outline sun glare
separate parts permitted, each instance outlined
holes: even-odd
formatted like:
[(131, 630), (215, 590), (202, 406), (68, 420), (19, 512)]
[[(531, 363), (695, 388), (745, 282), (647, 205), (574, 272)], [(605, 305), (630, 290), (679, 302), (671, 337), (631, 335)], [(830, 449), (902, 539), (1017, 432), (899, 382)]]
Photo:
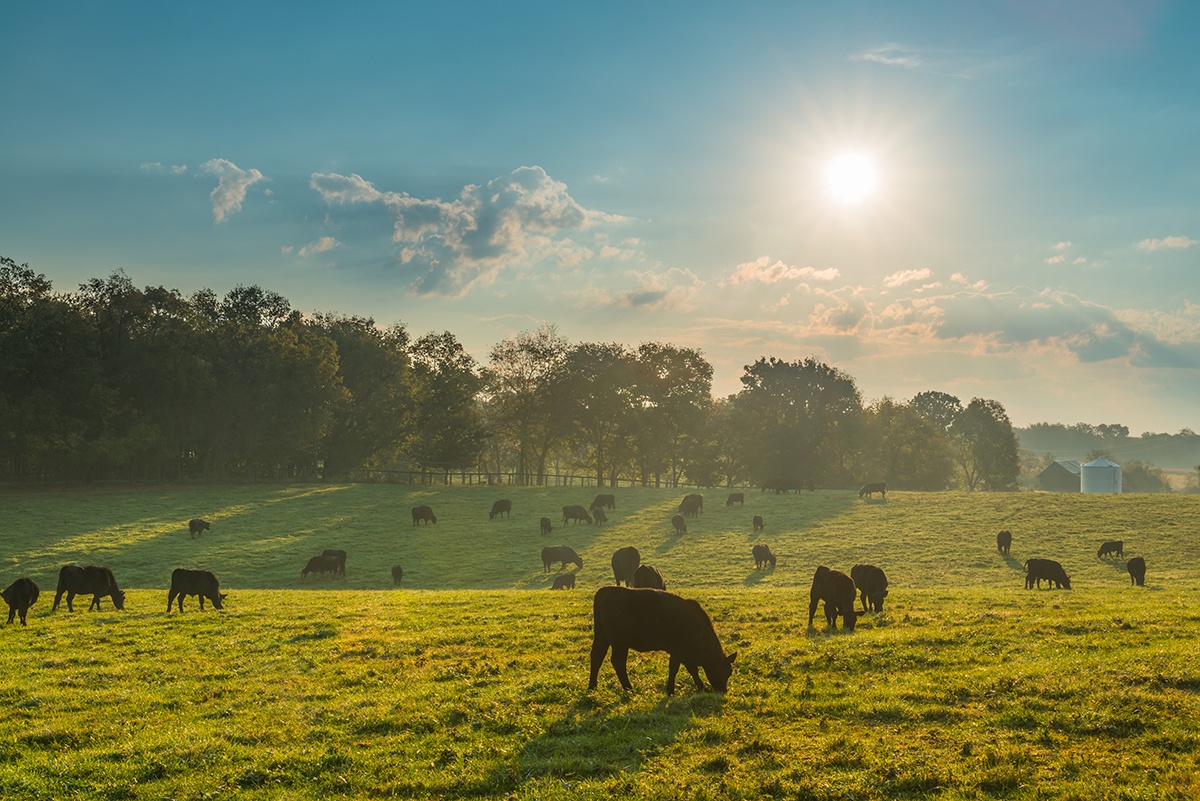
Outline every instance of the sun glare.
[(878, 187), (878, 174), (874, 163), (866, 156), (859, 154), (845, 154), (840, 156), (827, 166), (825, 175), (827, 188), (834, 198), (845, 205), (859, 205), (874, 195)]

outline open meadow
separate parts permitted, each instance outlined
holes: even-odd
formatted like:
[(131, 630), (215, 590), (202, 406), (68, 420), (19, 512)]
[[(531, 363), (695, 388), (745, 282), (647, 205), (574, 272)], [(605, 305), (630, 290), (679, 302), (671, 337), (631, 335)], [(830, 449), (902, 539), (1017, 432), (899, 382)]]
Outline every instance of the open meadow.
[[(745, 507), (726, 507), (724, 491), (705, 491), (705, 509), (679, 537), (669, 521), (685, 490), (620, 488), (608, 525), (562, 525), (561, 506), (590, 503), (596, 489), (305, 485), (0, 491), (0, 585), (28, 575), (42, 587), (26, 627), (7, 625), (0, 648), (0, 797), (27, 799), (542, 798), (1035, 799), (1185, 799), (1200, 791), (1200, 496), (895, 493), (880, 501), (834, 490), (781, 496), (747, 490)], [(664, 573), (669, 590), (703, 602), (727, 652), (738, 651), (728, 694), (698, 693), (687, 678), (672, 699), (663, 694), (668, 659), (662, 652), (630, 656), (631, 693), (622, 692), (607, 661), (596, 692), (586, 691), (593, 590), (612, 581), (610, 554), (628, 544)], [(884, 613), (864, 615), (853, 633), (807, 628), (808, 586), (819, 563), (848, 572), (859, 561), (882, 566), (890, 581)], [(109, 566), (128, 595), (123, 613), (104, 598), (101, 611), (51, 609), (59, 566), (92, 563)], [(229, 595), (225, 608), (166, 613), (167, 587), (174, 567), (212, 569)], [(543, 545), (570, 544), (585, 560), (574, 591), (552, 592), (538, 555)], [(1032, 556), (1059, 560), (1071, 578), (1073, 590), (1024, 590), (1023, 561)], [(1097, 558), (1099, 542), (1115, 538), (1148, 563), (1146, 587), (1131, 587), (1122, 558)], [(299, 577), (307, 559), (330, 547), (348, 551), (346, 577)], [(767, 542), (780, 559), (773, 570), (756, 571), (749, 548)], [(432, 505), (438, 524), (413, 526), (409, 509)], [(498, 498), (512, 498), (512, 516), (489, 521), (487, 511)], [(998, 554), (994, 537), (1001, 528), (1014, 532), (1011, 555)], [(189, 517), (207, 518), (213, 527), (194, 540), (186, 529)], [(392, 587), (391, 565), (404, 566), (402, 587)], [(542, 515), (555, 521), (549, 538), (538, 532)], [(766, 519), (763, 533), (750, 531), (755, 513)]]

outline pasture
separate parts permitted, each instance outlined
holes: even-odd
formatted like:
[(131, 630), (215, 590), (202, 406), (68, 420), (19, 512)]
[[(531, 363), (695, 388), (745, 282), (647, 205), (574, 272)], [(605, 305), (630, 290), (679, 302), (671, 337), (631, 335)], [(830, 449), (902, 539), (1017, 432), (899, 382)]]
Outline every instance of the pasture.
[[(118, 489), (0, 493), (0, 585), (27, 574), (42, 587), (27, 628), (7, 626), (0, 647), (0, 797), (125, 799), (280, 798), (747, 798), (852, 799), (915, 798), (1193, 798), (1200, 794), (1200, 668), (1200, 497), (888, 493), (887, 501), (860, 501), (853, 491), (780, 496), (747, 492), (745, 508), (725, 508), (725, 492), (706, 491), (704, 512), (676, 537), (669, 522), (684, 491), (621, 488), (606, 526), (561, 525), (562, 505), (591, 502), (595, 489), (336, 486)], [(586, 692), (592, 590), (612, 581), (608, 557), (625, 544), (663, 572), (670, 590), (703, 602), (727, 651), (740, 652), (727, 695), (696, 693), (687, 678), (672, 699), (665, 698), (666, 654), (631, 655), (628, 695), (605, 663), (596, 692)], [(847, 571), (856, 561), (881, 565), (891, 584), (883, 615), (865, 615), (854, 633), (807, 630), (808, 584), (818, 563)], [(108, 565), (127, 592), (126, 611), (50, 611), (59, 566), (91, 562)], [(164, 611), (173, 567), (212, 569), (229, 595), (225, 611)], [(549, 544), (569, 544), (585, 558), (575, 591), (551, 592), (538, 553)], [(1072, 579), (1072, 591), (1025, 590), (1020, 563), (1032, 556), (1059, 559)], [(349, 552), (345, 578), (299, 578), (305, 560), (329, 547)], [(1124, 539), (1126, 557), (1146, 557), (1147, 587), (1130, 587), (1123, 560), (1096, 557), (1101, 540)], [(775, 570), (756, 572), (749, 548), (766, 541), (780, 559)], [(439, 523), (412, 526), (409, 508), (432, 505)], [(213, 529), (193, 541), (186, 528), (191, 516), (211, 520)], [(512, 498), (512, 517), (487, 520), (491, 503)], [(1013, 531), (1011, 555), (996, 553), (995, 532)], [(404, 565), (404, 586), (392, 589), (390, 566)], [(542, 515), (555, 520), (549, 539), (537, 530)], [(758, 536), (749, 529), (755, 513), (767, 523)]]

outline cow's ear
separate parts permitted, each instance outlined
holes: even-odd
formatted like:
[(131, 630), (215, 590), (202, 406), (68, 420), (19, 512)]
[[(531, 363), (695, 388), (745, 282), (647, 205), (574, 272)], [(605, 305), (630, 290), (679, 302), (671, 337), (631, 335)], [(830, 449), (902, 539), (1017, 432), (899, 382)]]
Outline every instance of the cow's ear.
[(735, 661), (738, 655), (738, 652), (734, 652), (727, 657), (729, 665), (732, 665)]

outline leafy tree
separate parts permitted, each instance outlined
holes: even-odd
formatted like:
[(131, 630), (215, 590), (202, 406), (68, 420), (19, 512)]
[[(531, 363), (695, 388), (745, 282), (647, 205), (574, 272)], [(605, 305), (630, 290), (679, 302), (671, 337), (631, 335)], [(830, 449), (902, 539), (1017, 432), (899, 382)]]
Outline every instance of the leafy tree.
[(712, 367), (698, 350), (659, 343), (644, 343), (638, 347), (632, 362), (635, 385), (633, 446), (643, 485), (647, 484), (651, 473), (659, 477), (664, 470), (671, 486), (677, 485), (685, 468), (685, 455), (699, 434), (711, 403)]
[(723, 398), (713, 402), (687, 450), (687, 478), (693, 483), (703, 486), (732, 486), (749, 478), (748, 465), (753, 462), (745, 424), (747, 417), (736, 412), (731, 398)]
[(754, 455), (750, 468), (751, 474), (760, 484), (768, 479), (797, 483), (811, 478), (827, 486), (845, 486), (850, 479), (849, 459), (856, 445), (862, 409), (861, 397), (852, 377), (838, 369), (811, 358), (793, 362), (762, 358), (746, 368), (741, 380), (744, 389), (734, 397), (733, 403)]
[(635, 393), (635, 373), (633, 357), (623, 346), (615, 343), (583, 343), (572, 348), (565, 361), (567, 409), (571, 425), (569, 439), (595, 471), (598, 486), (604, 486), (606, 478), (610, 484), (614, 483), (622, 468), (632, 460), (633, 448)]
[(1172, 491), (1171, 484), (1164, 471), (1156, 467), (1151, 463), (1134, 460), (1125, 462), (1122, 466), (1122, 492), (1131, 493), (1159, 493)]
[(948, 433), (962, 414), (963, 408), (959, 399), (952, 395), (938, 391), (926, 391), (913, 396), (908, 405), (937, 430)]
[(886, 396), (868, 407), (865, 414), (865, 431), (862, 440), (866, 467), (864, 474), (884, 480), (892, 488), (933, 491), (942, 490), (949, 485), (954, 470), (948, 436), (923, 416), (909, 404), (900, 404)]
[(475, 463), (488, 434), (483, 427), (477, 397), (483, 385), (476, 362), (448, 330), (438, 334), (430, 333), (417, 340), (411, 350), (417, 385), (416, 453), (423, 464), (455, 468), (467, 467)]
[(969, 491), (979, 488), (995, 491), (1015, 491), (1019, 468), (1017, 440), (1006, 412), (998, 401), (974, 398), (950, 430), (955, 461), (960, 470), (963, 483)]
[(496, 433), (511, 443), (517, 457), (517, 471), (523, 483), (529, 483), (534, 474), (541, 482), (550, 449), (564, 438), (569, 421), (561, 412), (564, 401), (563, 388), (567, 374), (565, 366), (569, 345), (554, 326), (544, 325), (533, 331), (523, 332), (497, 344), (491, 349), (489, 368), (484, 372), (486, 413), (494, 423)]

